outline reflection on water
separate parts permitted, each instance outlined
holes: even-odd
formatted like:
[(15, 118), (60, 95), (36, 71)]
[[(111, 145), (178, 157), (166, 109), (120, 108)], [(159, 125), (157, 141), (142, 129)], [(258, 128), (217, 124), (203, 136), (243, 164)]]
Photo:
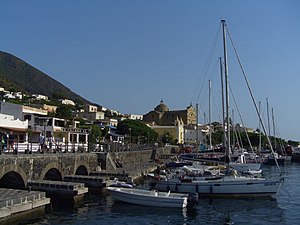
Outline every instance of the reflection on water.
[(270, 217), (268, 220), (277, 224), (283, 223), (284, 215), (283, 211), (279, 208), (276, 200), (252, 200), (230, 199), (207, 199), (201, 201), (198, 207), (198, 212), (202, 219), (207, 222), (201, 224), (221, 224), (222, 222), (226, 223), (230, 222), (239, 223), (244, 223), (246, 222), (250, 224), (262, 224), (262, 221), (266, 221), (266, 217)]

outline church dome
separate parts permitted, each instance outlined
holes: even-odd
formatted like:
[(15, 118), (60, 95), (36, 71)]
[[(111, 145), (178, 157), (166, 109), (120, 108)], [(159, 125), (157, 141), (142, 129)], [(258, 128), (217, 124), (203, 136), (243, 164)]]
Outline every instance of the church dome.
[(164, 103), (162, 99), (160, 103), (158, 106), (156, 106), (154, 110), (160, 112), (165, 112), (169, 111), (169, 107), (165, 104)]

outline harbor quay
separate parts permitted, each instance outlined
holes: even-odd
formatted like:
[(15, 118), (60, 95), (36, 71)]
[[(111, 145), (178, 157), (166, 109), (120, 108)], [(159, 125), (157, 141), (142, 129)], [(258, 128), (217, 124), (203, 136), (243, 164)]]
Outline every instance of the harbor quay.
[(0, 188), (0, 225), (9, 224), (14, 224), (24, 219), (24, 218), (29, 219), (27, 218), (33, 219), (39, 217), (43, 215), (45, 210), (45, 206), (50, 203), (50, 198), (47, 198), (44, 192), (31, 191), (11, 189), (6, 189)]
[(52, 201), (67, 199), (66, 201), (76, 201), (80, 199), (89, 191), (98, 191), (111, 184), (114, 178), (126, 181), (131, 181), (156, 168), (158, 164), (155, 159), (161, 155), (167, 155), (171, 153), (171, 148), (151, 148), (122, 151), (112, 148), (110, 151), (100, 152), (76, 152), (49, 154), (45, 153), (41, 154), (6, 154), (0, 156), (0, 224), (11, 224), (13, 218), (17, 221), (24, 216), (28, 214), (30, 220), (36, 214), (39, 216), (44, 213), (44, 207)]

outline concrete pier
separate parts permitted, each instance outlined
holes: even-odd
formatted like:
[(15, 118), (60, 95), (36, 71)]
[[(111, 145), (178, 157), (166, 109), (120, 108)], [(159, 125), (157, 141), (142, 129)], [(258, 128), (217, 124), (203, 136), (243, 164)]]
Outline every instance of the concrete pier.
[(69, 182), (84, 183), (86, 187), (88, 187), (89, 190), (95, 191), (99, 191), (103, 188), (106, 187), (106, 183), (105, 178), (97, 176), (76, 175), (73, 175), (75, 176), (68, 175), (70, 176), (64, 176), (64, 181)]
[(128, 173), (109, 172), (90, 172), (90, 174), (88, 175), (96, 177), (101, 177), (106, 179), (113, 180), (115, 178), (116, 178), (120, 181), (124, 181), (128, 182), (131, 178), (130, 178)]
[(45, 193), (43, 192), (31, 191), (31, 192), (23, 190), (9, 189), (0, 188), (0, 224), (12, 224), (17, 221), (24, 218), (28, 218), (33, 219), (33, 215), (40, 216), (44, 214), (45, 206), (50, 203), (50, 198), (47, 198)]
[(66, 200), (73, 200), (75, 201), (80, 200), (83, 198), (84, 194), (88, 192), (88, 188), (84, 186), (84, 183), (65, 182), (61, 181), (38, 180), (34, 181), (29, 181), (28, 183), (28, 187), (32, 190), (38, 191), (42, 191), (46, 192), (47, 197), (50, 197), (52, 201), (53, 200), (63, 201)]

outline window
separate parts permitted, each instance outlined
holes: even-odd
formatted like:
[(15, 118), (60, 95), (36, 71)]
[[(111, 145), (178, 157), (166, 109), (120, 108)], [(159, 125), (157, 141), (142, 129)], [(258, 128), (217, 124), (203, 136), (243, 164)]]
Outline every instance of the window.
[(24, 120), (26, 120), (31, 121), (31, 115), (24, 115)]
[(83, 135), (79, 134), (79, 142), (81, 143), (85, 143), (86, 141), (86, 135)]

